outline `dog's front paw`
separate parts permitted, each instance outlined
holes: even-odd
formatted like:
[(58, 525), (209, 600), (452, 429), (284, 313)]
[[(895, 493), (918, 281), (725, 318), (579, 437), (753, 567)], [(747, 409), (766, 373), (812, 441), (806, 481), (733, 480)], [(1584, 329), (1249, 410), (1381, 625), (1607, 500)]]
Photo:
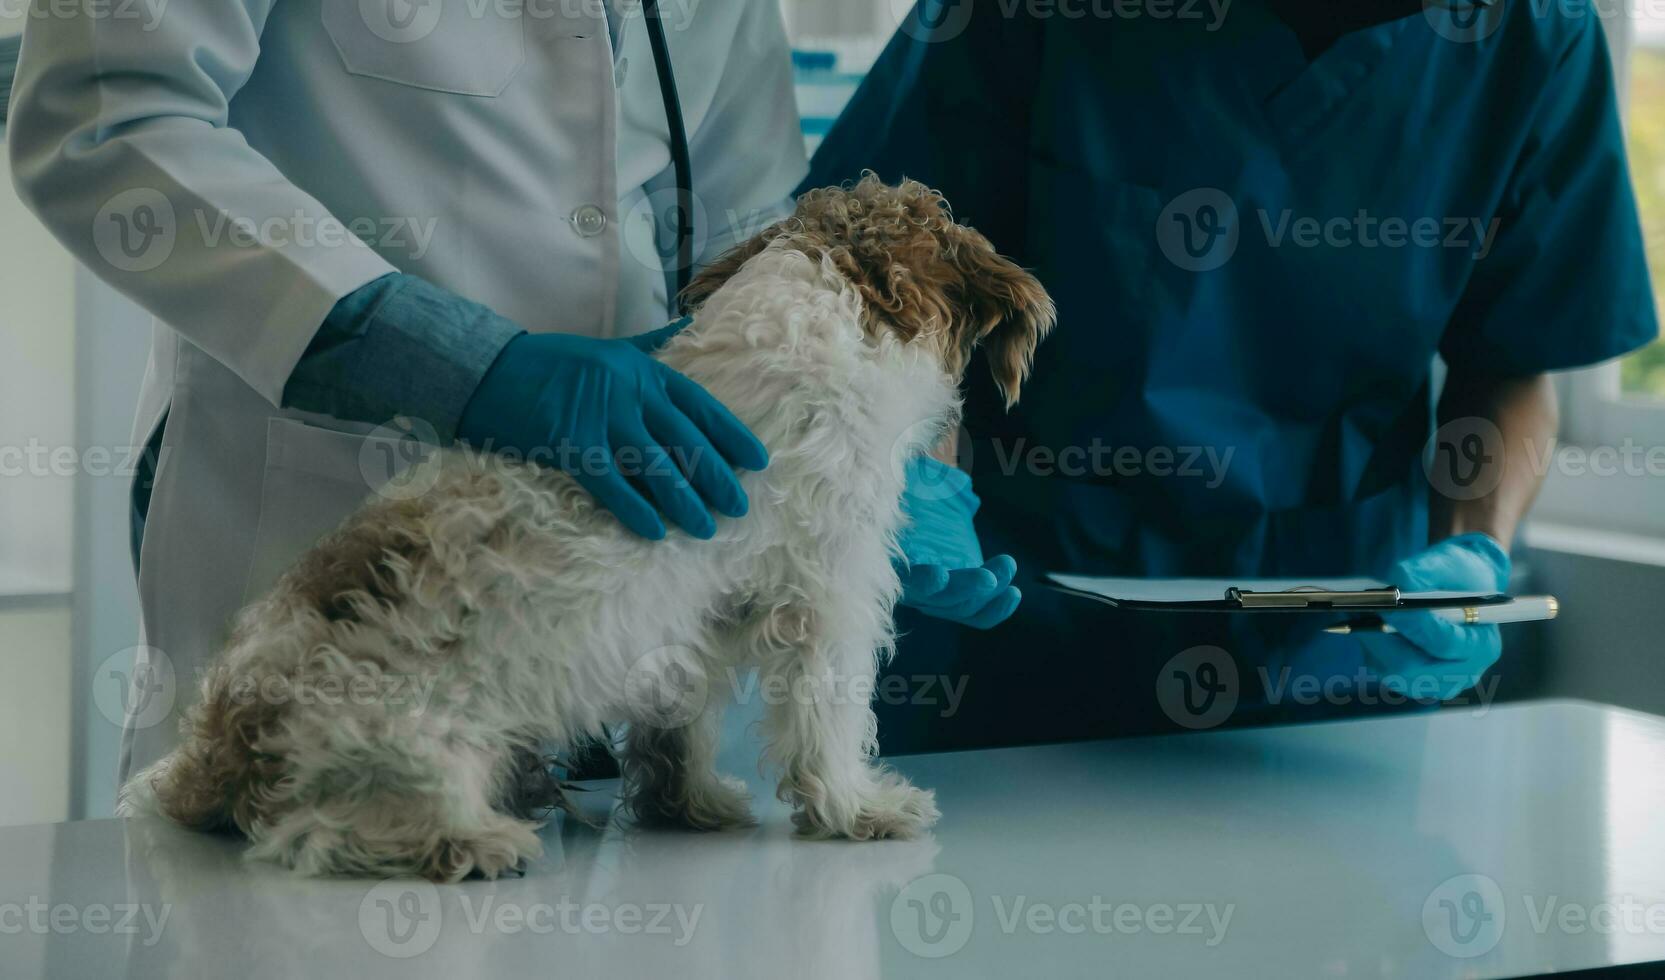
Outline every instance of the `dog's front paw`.
[(916, 837), (928, 830), (940, 817), (933, 791), (918, 789), (901, 777), (886, 773), (855, 800), (840, 806), (836, 801), (806, 802), (792, 817), (800, 835), (815, 838), (841, 837), (856, 840), (868, 840)]
[(666, 793), (663, 787), (643, 788), (632, 794), (627, 801), (627, 806), (640, 822), (656, 825), (673, 825), (701, 831), (716, 831), (751, 826), (756, 823), (750, 809), (750, 797), (743, 782), (732, 777), (713, 774), (707, 778), (679, 786), (676, 793)]

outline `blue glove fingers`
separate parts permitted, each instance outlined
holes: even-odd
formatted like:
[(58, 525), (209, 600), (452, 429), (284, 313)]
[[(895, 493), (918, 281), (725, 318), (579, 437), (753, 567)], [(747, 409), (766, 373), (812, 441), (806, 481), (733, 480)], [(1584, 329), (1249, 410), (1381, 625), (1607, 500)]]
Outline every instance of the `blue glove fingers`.
[(947, 568), (937, 564), (914, 564), (899, 570), (903, 588), (902, 603), (909, 605), (918, 605), (929, 600), (948, 586), (950, 576)]
[(1001, 587), (993, 574), (985, 569), (978, 567), (966, 569), (950, 569), (948, 585), (924, 604), (936, 617), (958, 620), (978, 610), (997, 593)]
[(644, 353), (651, 353), (659, 348), (667, 341), (692, 323), (692, 317), (684, 316), (658, 329), (622, 339)]
[(1485, 644), (1488, 635), (1485, 628), (1455, 624), (1441, 619), (1428, 612), (1415, 612), (1386, 616), (1386, 620), (1398, 630), (1403, 639), (1421, 651), (1427, 657), (1436, 661), (1460, 662), (1472, 659)]
[(652, 437), (644, 425), (637, 422), (626, 424), (617, 437), (619, 445), (636, 447), (640, 451), (642, 470), (636, 478), (668, 518), (696, 538), (708, 539), (715, 534), (715, 524), (700, 498), (677, 464), (673, 454)]
[(1502, 591), (1507, 588), (1510, 565), (1509, 557), (1500, 544), (1483, 532), (1471, 532), (1447, 539), (1400, 563), (1395, 575), (1402, 587), (1436, 590), (1472, 590), (1481, 592)]
[(1017, 609), (1021, 601), (1021, 591), (1014, 587), (1007, 587), (1004, 591), (991, 600), (979, 611), (963, 621), (966, 625), (979, 630), (991, 629), (1008, 619)]
[(941, 617), (964, 622), (975, 615), (1010, 587), (1016, 568), (1015, 562), (1007, 556), (999, 556), (979, 568), (950, 571), (950, 584), (933, 604)]
[(989, 559), (983, 567), (992, 572), (1003, 585), (1009, 585), (1015, 577), (1017, 570), (1017, 563), (1010, 555), (1000, 554)]
[(627, 529), (640, 536), (653, 541), (665, 538), (666, 529), (652, 506), (614, 469), (602, 474), (578, 473), (574, 478), (602, 506), (614, 514)]
[(751, 431), (719, 401), (696, 382), (669, 368), (662, 368), (666, 389), (673, 404), (705, 435), (731, 465), (754, 471), (764, 470), (768, 464), (768, 451)]
[(1359, 634), (1358, 638), (1367, 651), (1385, 686), (1397, 691), (1422, 698), (1436, 697), (1442, 700), (1452, 698), (1474, 686), (1487, 669), (1496, 661), (1501, 650), (1501, 640), (1496, 626), (1452, 627), (1473, 634), (1462, 641), (1468, 655), (1460, 659), (1435, 659), (1404, 634)]
[(747, 498), (731, 467), (692, 422), (671, 404), (648, 406), (646, 421), (649, 432), (672, 453), (679, 467), (703, 501), (729, 517), (743, 517), (749, 508)]
[(1009, 585), (1016, 571), (1016, 562), (1008, 556), (1002, 555), (988, 561), (984, 567), (949, 570), (939, 565), (916, 565), (903, 575), (905, 580), (921, 583), (927, 587), (905, 592), (903, 602), (933, 617), (962, 624), (979, 629), (989, 629), (1009, 618), (1021, 602), (1021, 592)]

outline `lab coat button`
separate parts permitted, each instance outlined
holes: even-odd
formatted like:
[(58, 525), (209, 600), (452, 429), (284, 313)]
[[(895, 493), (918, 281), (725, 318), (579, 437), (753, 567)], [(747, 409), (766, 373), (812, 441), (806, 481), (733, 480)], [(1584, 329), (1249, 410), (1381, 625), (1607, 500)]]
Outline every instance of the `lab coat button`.
[(597, 205), (587, 204), (576, 208), (571, 217), (572, 225), (576, 233), (581, 237), (588, 238), (597, 236), (605, 230), (607, 223), (607, 216)]

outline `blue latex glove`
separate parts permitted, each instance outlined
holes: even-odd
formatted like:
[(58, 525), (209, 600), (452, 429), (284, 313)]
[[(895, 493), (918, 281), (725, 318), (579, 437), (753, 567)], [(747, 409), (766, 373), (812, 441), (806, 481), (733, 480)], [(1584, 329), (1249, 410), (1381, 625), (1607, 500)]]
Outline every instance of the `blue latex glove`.
[(737, 418), (695, 382), (647, 356), (647, 352), (687, 323), (683, 322), (626, 340), (602, 340), (566, 334), (522, 334), (510, 342), (483, 378), (464, 411), (457, 433), (467, 442), (496, 451), (517, 451), (567, 471), (631, 531), (654, 540), (667, 532), (654, 506), (687, 532), (699, 538), (712, 538), (716, 529), (708, 507), (735, 518), (746, 514), (748, 503), (733, 468), (761, 470), (769, 463), (765, 448)]
[[(1486, 669), (1499, 659), (1503, 643), (1497, 625), (1462, 625), (1446, 622), (1425, 611), (1388, 614), (1384, 619), (1398, 630), (1397, 634), (1357, 633), (1389, 688), (1420, 698), (1451, 698), (1474, 686)], [(1487, 534), (1475, 532), (1452, 537), (1394, 566), (1384, 579), (1407, 592), (1425, 591), (1506, 592), (1510, 573), (1510, 559), (1501, 545)]]
[(683, 316), (658, 329), (624, 338), (625, 341), (645, 353), (651, 354), (682, 330), (692, 323), (692, 316)]
[(908, 522), (899, 536), (900, 555), (895, 563), (903, 585), (902, 603), (931, 616), (986, 630), (1009, 618), (1022, 600), (1020, 591), (1011, 585), (1017, 566), (1011, 556), (999, 555), (985, 563), (972, 519), (981, 502), (972, 490), (968, 474), (924, 455), (909, 461), (906, 468), (906, 483), (902, 503)]

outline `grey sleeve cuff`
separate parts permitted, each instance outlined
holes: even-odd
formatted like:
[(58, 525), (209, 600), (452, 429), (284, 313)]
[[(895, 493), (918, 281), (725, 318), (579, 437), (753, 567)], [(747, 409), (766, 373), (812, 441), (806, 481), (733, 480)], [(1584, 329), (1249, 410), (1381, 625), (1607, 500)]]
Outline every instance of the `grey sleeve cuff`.
[(411, 275), (395, 273), (375, 280), (341, 300), (331, 312), (289, 378), (283, 392), (283, 406), (354, 421), (382, 424), (402, 415), (430, 424), (443, 442), (453, 441), (464, 409), (484, 375), (510, 340), (524, 332), (519, 326), (487, 308)]

